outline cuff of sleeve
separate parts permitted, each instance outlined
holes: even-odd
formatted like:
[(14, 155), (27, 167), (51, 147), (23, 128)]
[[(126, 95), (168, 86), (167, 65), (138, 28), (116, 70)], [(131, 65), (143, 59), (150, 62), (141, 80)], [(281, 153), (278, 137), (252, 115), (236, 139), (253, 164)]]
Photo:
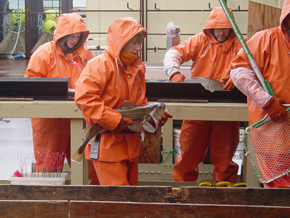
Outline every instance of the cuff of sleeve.
[(181, 73), (178, 71), (173, 72), (169, 77), (170, 82), (171, 80), (172, 79), (174, 75), (179, 74)]
[(116, 130), (117, 130), (121, 123), (123, 118), (123, 116), (121, 116), (121, 118), (117, 126), (115, 126), (117, 127), (113, 129), (112, 132)]
[(264, 110), (270, 106), (275, 99), (272, 95), (265, 103), (262, 108)]
[(168, 78), (172, 77), (173, 74), (177, 72), (179, 72), (179, 68), (178, 70), (176, 67), (169, 65), (167, 67), (166, 65), (165, 71), (166, 75), (170, 77)]

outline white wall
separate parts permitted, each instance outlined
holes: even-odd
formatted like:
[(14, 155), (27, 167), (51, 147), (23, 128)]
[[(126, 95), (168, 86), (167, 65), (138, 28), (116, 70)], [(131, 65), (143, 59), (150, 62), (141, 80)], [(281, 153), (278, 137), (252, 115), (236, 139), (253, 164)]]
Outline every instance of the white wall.
[[(169, 21), (173, 21), (175, 25), (180, 27), (181, 42), (188, 38), (192, 35), (201, 32), (209, 15), (210, 11), (209, 4), (211, 8), (220, 6), (218, 0), (197, 0), (193, 1), (185, 0), (148, 0), (147, 10), (149, 10), (147, 14), (143, 12), (144, 18), (147, 19), (147, 29), (148, 33), (147, 40), (147, 47), (152, 49), (156, 48), (157, 51), (149, 50), (147, 53), (147, 62), (161, 62), (166, 51), (161, 49), (166, 49), (166, 26)], [(138, 20), (140, 20), (140, 0), (87, 0), (86, 7), (87, 10), (101, 10), (104, 12), (86, 12), (86, 23), (90, 32), (99, 32), (106, 33), (111, 22), (116, 18), (128, 16), (134, 17)], [(248, 0), (228, 0), (227, 2), (228, 6), (234, 11), (234, 16), (242, 34), (246, 36), (248, 23)], [(88, 42), (89, 46), (106, 46), (106, 34), (91, 34), (88, 38), (97, 38), (100, 40), (92, 40)], [(107, 12), (110, 10), (123, 10), (127, 12)], [(131, 9), (132, 8), (134, 12), (127, 8), (127, 3)], [(146, 27), (146, 22), (143, 26)], [(147, 8), (145, 4), (144, 9)]]

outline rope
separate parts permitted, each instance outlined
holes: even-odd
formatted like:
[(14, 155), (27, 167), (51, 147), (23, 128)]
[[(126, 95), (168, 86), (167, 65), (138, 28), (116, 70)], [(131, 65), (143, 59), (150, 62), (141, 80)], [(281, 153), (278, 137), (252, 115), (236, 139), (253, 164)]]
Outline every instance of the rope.
[(21, 29), (21, 20), (23, 8), (22, 10), (21, 8), (20, 13), (20, 18), (18, 23), (19, 29), (18, 27), (17, 37), (13, 48), (10, 55), (6, 58), (10, 59), (14, 59), (13, 54), (16, 48), (18, 42)]
[(164, 162), (167, 158), (170, 153), (173, 153), (174, 160), (175, 158), (175, 149), (174, 149), (167, 151), (163, 151), (161, 152), (162, 154), (167, 153), (167, 154), (163, 160), (160, 164), (163, 164)]

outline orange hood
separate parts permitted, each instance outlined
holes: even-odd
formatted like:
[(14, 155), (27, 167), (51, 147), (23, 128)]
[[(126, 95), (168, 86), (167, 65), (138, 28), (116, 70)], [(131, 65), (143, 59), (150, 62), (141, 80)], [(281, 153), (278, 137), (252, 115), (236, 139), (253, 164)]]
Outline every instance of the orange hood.
[(66, 13), (59, 15), (58, 23), (57, 27), (54, 33), (54, 36), (53, 41), (56, 42), (61, 38), (68, 35), (80, 32), (85, 32), (85, 36), (83, 42), (81, 43), (84, 43), (87, 38), (89, 34), (89, 32), (82, 18), (79, 14), (75, 13), (69, 14), (64, 14)]
[(280, 19), (280, 27), (283, 28), (284, 28), (283, 22), (284, 20), (290, 12), (290, 0), (284, 0), (284, 1), (281, 14)]
[[(223, 29), (224, 28), (232, 28), (230, 23), (227, 18), (222, 8), (223, 7), (215, 7), (211, 12), (207, 21), (203, 29), (204, 34), (209, 37), (212, 35), (210, 30), (212, 29), (219, 28)], [(233, 12), (232, 12), (231, 8), (229, 8), (230, 12), (234, 18)]]
[(142, 32), (144, 33), (144, 37), (146, 37), (147, 33), (147, 31), (141, 26), (137, 20), (131, 17), (127, 17), (123, 18), (115, 19), (111, 24), (108, 30), (107, 37), (107, 47), (106, 51), (115, 59), (117, 58), (118, 62), (121, 63), (119, 56), (120, 52), (123, 47), (131, 38), (137, 34), (137, 33)]

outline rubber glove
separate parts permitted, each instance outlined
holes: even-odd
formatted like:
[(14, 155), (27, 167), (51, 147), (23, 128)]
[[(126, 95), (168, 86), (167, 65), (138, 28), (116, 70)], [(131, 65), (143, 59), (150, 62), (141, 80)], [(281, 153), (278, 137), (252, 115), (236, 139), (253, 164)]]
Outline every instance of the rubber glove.
[(223, 90), (231, 90), (234, 86), (234, 84), (231, 78), (230, 77), (224, 86), (223, 85)]
[(170, 79), (171, 82), (184, 82), (184, 80), (186, 77), (182, 74), (179, 72), (175, 73)]
[(287, 116), (287, 112), (285, 111), (287, 107), (281, 105), (286, 102), (279, 98), (275, 98), (273, 102), (265, 109), (264, 109), (267, 113), (271, 120), (276, 121), (274, 122), (280, 121), (284, 121)]
[(116, 129), (111, 132), (114, 133), (118, 133), (124, 130), (129, 130), (126, 124), (131, 124), (134, 122), (129, 118), (122, 118), (119, 124), (116, 128)]
[(159, 126), (162, 126), (167, 122), (168, 118), (172, 118), (173, 117), (172, 114), (169, 113), (165, 111), (163, 117), (162, 115), (162, 120), (160, 122)]

